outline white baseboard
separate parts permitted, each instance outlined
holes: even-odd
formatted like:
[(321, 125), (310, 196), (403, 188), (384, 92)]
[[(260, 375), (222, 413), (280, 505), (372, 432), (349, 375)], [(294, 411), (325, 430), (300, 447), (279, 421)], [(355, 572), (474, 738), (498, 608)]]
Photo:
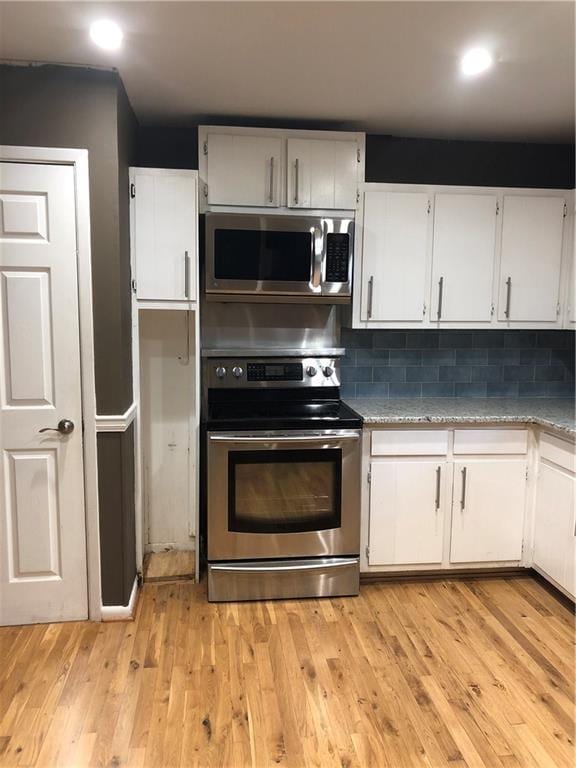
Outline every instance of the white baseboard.
[(129, 601), (127, 606), (102, 606), (101, 611), (101, 617), (102, 621), (112, 621), (129, 620), (133, 618), (138, 592), (138, 579), (135, 577)]

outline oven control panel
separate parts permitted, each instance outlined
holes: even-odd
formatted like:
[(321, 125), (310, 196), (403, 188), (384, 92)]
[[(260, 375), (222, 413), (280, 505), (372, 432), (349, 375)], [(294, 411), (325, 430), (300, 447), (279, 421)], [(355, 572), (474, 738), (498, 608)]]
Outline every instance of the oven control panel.
[(226, 358), (205, 360), (205, 384), (210, 388), (243, 388), (281, 387), (288, 388), (297, 387), (340, 386), (339, 367), (339, 359), (332, 357), (307, 357), (298, 359), (261, 358), (257, 359)]

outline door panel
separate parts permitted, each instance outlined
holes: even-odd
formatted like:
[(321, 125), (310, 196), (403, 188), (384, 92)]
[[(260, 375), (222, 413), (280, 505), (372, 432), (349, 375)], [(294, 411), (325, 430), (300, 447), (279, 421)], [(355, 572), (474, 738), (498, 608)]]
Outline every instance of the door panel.
[(559, 470), (542, 463), (539, 469), (535, 512), (534, 545), (533, 561), (536, 565), (572, 594), (576, 594), (574, 581), (575, 491), (575, 479)]
[(442, 562), (445, 505), (449, 491), (447, 462), (415, 461), (385, 461), (371, 463), (369, 565), (391, 565), (437, 563)]
[(363, 286), (362, 319), (376, 322), (398, 322), (403, 321), (422, 322), (424, 315), (429, 214), (429, 196), (424, 193), (372, 191), (365, 192), (363, 243)]
[(293, 208), (332, 209), (352, 209), (356, 208), (357, 170), (357, 142), (314, 139), (289, 139), (287, 151), (288, 177), (288, 206)]
[(135, 173), (136, 196), (134, 202), (134, 225), (136, 264), (137, 296), (138, 300), (195, 300), (197, 288), (195, 284), (196, 265), (197, 207), (196, 177), (181, 171), (171, 172), (137, 169)]
[(565, 198), (510, 195), (505, 195), (503, 206), (503, 224), (500, 280), (499, 319), (513, 321), (556, 322), (561, 270)]
[(212, 205), (229, 205), (278, 207), (281, 203), (280, 197), (282, 168), (282, 138), (271, 137), (224, 134), (214, 133), (208, 136), (208, 203)]
[[(491, 320), (495, 248), (497, 196), (493, 195), (436, 194), (434, 220), (432, 319), (449, 322), (478, 322)], [(440, 297), (440, 280), (442, 280), (442, 296)]]
[[(0, 163), (0, 197), (2, 213), (0, 224), (0, 384), (2, 468), (0, 472), (0, 625), (87, 618), (86, 552), (83, 484), (82, 427), (75, 217), (75, 183), (73, 167)], [(76, 429), (66, 436), (54, 431), (39, 433), (44, 427), (55, 427), (62, 418), (73, 420)]]
[(516, 561), (521, 559), (525, 508), (526, 478), (526, 461), (501, 459), (491, 460), (471, 460), (454, 462), (454, 489), (452, 507), (452, 529), (450, 561), (454, 563), (467, 562)]

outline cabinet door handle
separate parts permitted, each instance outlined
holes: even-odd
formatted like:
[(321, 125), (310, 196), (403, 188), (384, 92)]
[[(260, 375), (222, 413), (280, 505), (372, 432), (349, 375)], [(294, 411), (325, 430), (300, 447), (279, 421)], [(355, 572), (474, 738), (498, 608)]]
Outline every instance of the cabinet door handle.
[(443, 282), (444, 278), (440, 277), (438, 285), (439, 287), (438, 301), (437, 318), (440, 321), (442, 313), (443, 295)]
[(294, 201), (295, 205), (299, 205), (299, 159), (295, 159), (295, 186)]
[(185, 298), (189, 298), (189, 262), (188, 251), (184, 251), (184, 294)]
[(441, 480), (441, 468), (439, 465), (436, 470), (436, 485), (435, 504), (435, 508), (437, 512), (440, 507)]
[(274, 196), (274, 159), (273, 155), (270, 159), (270, 163), (269, 186), (269, 202), (273, 204)]
[(466, 503), (466, 490), (467, 472), (467, 468), (465, 467), (461, 470), (462, 478), (462, 487), (460, 504), (461, 506), (461, 510), (464, 511)]
[(510, 275), (506, 281), (507, 292), (506, 293), (506, 300), (505, 317), (509, 320), (510, 314), (511, 290), (512, 281)]
[(368, 301), (367, 316), (369, 320), (372, 317), (373, 301), (374, 277), (375, 276), (370, 276), (368, 283)]

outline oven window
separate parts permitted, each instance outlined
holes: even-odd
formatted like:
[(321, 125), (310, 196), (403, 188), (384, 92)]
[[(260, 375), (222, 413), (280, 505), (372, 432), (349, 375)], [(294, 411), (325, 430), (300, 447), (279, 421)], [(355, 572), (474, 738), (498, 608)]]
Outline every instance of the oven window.
[(229, 451), (229, 531), (263, 533), (277, 533), (300, 532), (338, 528), (341, 524), (341, 477), (342, 449), (324, 449), (320, 450)]
[(221, 280), (275, 281), (310, 282), (312, 274), (312, 265), (313, 241), (311, 232), (295, 232), (223, 229), (216, 229), (214, 233), (214, 278)]

